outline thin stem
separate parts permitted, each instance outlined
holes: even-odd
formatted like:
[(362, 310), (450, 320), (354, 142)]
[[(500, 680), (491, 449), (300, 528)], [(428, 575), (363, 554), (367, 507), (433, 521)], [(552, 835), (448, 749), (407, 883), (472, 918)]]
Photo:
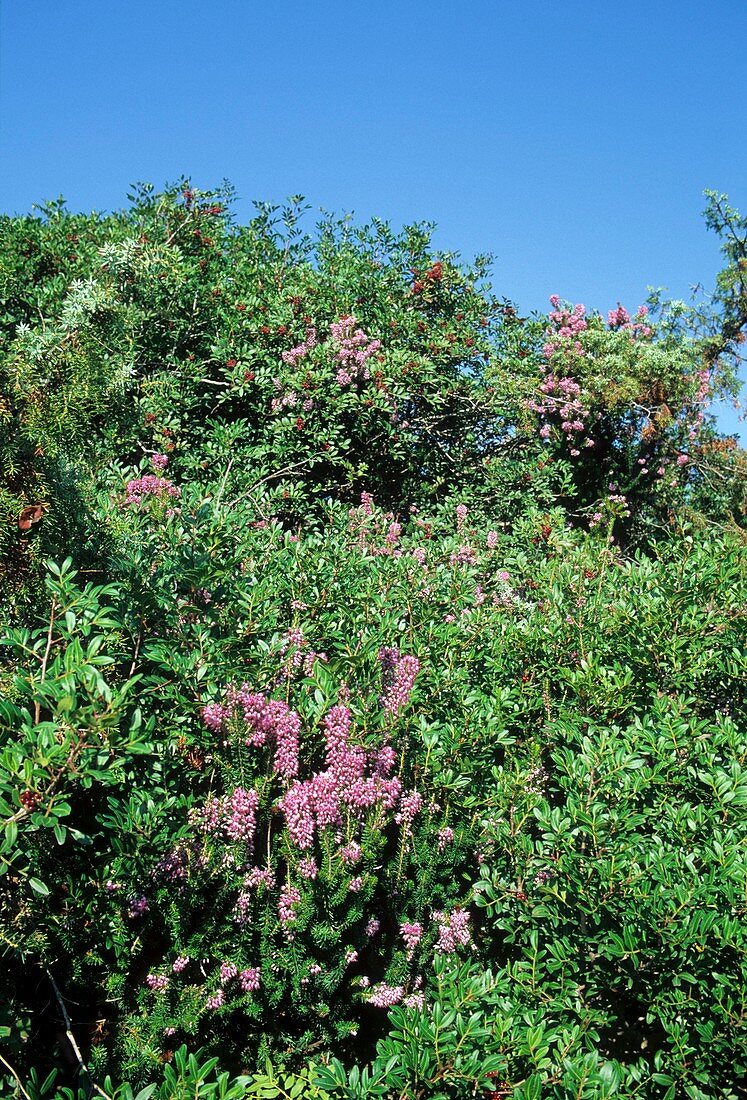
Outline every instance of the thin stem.
[(0, 1062), (2, 1062), (12, 1075), (16, 1082), (21, 1093), (26, 1100), (33, 1100), (25, 1089), (18, 1074), (11, 1064), (0, 1054)]
[[(55, 613), (57, 609), (57, 598), (53, 597), (51, 608), (50, 618), (45, 651), (42, 661), (40, 683), (44, 683), (49, 658), (53, 641), (53, 631), (55, 619)], [(40, 719), (41, 705), (41, 701), (37, 700), (34, 709), (34, 721), (37, 725)]]

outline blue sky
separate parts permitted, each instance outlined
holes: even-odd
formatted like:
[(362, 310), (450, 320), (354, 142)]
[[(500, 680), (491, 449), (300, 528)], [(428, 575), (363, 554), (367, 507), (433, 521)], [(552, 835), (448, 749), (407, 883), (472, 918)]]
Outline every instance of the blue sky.
[[(706, 186), (728, 193), (733, 205), (747, 209), (747, 146), (743, 140), (747, 80), (739, 46), (747, 39), (747, 4), (743, 0), (551, 3), (534, 0), (306, 0), (118, 0), (5, 0), (0, 9), (0, 211), (27, 212), (32, 204), (63, 194), (73, 209), (122, 207), (130, 182), (145, 179), (159, 185), (188, 173), (203, 188), (228, 178), (239, 190), (238, 216), (249, 216), (252, 198), (278, 201), (299, 192), (316, 208), (385, 218), (397, 225), (421, 219), (438, 222), (437, 245), (470, 256), (483, 251), (495, 255), (493, 286), (525, 310), (544, 309), (551, 292), (599, 309), (640, 304), (649, 285), (666, 286), (671, 297), (687, 297), (693, 283), (710, 284), (719, 266), (718, 246), (699, 218)], [(734, 413), (723, 413), (723, 428), (740, 431)]]

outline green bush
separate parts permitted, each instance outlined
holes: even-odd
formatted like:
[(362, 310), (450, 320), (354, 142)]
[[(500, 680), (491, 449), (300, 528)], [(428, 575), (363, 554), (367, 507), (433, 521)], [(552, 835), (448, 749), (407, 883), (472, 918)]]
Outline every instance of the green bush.
[[(740, 253), (731, 237), (712, 315), (669, 304), (632, 319), (619, 306), (608, 319), (554, 302), (548, 318), (521, 318), (484, 285), (485, 265), (433, 254), (426, 230), (326, 221), (308, 237), (300, 201), (235, 226), (224, 193), (201, 193), (184, 184), (160, 196), (143, 187), (124, 213), (84, 219), (52, 204), (37, 218), (3, 220), (1, 341), (3, 644), (0, 654), (0, 927), (6, 972), (0, 1011), (3, 1095), (14, 1096), (394, 1097), (739, 1097), (747, 1079), (745, 909), (747, 780), (744, 760), (747, 549), (742, 530), (744, 452), (716, 434), (705, 413), (708, 397), (731, 387), (740, 336)], [(720, 233), (742, 221), (714, 196), (708, 218)]]

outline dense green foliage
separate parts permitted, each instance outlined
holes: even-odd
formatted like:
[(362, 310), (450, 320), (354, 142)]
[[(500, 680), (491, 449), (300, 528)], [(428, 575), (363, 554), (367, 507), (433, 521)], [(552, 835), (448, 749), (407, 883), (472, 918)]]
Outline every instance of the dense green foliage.
[(548, 317), (523, 318), (488, 289), (486, 264), (432, 253), (427, 229), (326, 221), (309, 237), (299, 201), (282, 212), (261, 206), (248, 227), (231, 222), (229, 192), (202, 194), (186, 185), (160, 195), (142, 187), (122, 214), (78, 216), (53, 203), (34, 217), (0, 219), (0, 553), (3, 629), (0, 663), (0, 927), (5, 975), (0, 997), (0, 1090), (10, 1098), (377, 1097), (738, 1098), (747, 1086), (747, 777), (745, 452), (714, 429), (707, 403), (733, 391), (747, 312), (747, 221), (712, 194), (706, 218), (723, 239), (726, 264), (708, 309), (655, 301), (632, 316), (620, 305), (605, 318), (554, 299)]

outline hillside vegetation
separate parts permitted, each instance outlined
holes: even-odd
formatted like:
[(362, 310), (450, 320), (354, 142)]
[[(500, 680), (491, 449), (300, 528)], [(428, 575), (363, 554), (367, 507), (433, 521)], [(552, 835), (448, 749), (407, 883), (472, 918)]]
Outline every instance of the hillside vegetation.
[(160, 194), (141, 186), (121, 213), (80, 215), (55, 202), (26, 217), (0, 217), (0, 939), (0, 1095), (29, 1100), (285, 1097), (422, 1100), (443, 1098), (737, 1100), (747, 1090), (747, 454), (714, 426), (709, 403), (734, 393), (747, 317), (747, 220), (710, 192), (705, 221), (720, 238), (725, 267), (704, 303), (615, 304), (603, 315), (553, 296), (548, 315), (525, 317), (488, 285), (489, 264), (433, 251), (429, 228), (325, 219), (310, 233), (301, 199), (237, 225), (229, 187), (209, 194), (184, 183)]

